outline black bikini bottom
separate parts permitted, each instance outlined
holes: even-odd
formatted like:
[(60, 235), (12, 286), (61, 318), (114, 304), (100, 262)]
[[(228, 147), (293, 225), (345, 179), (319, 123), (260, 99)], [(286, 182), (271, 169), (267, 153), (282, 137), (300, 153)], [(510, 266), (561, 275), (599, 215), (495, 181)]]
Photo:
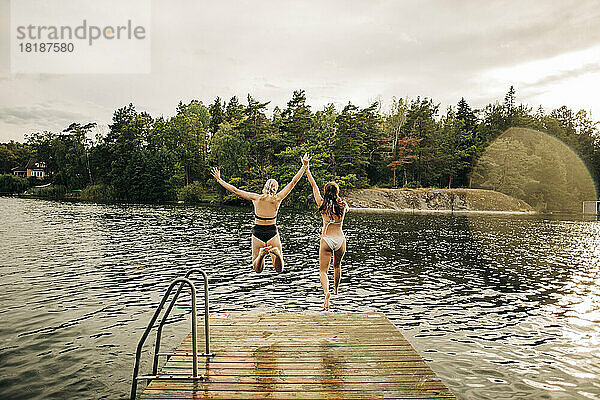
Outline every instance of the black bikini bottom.
[(265, 243), (278, 234), (277, 228), (275, 224), (267, 225), (257, 225), (255, 224), (252, 229), (252, 235), (261, 241)]

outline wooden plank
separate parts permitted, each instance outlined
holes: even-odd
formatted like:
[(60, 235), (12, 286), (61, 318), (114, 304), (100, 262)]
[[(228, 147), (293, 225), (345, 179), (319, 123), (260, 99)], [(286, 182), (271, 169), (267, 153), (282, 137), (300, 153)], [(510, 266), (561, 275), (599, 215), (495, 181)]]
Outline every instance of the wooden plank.
[(238, 390), (234, 391), (218, 391), (214, 390), (206, 391), (198, 391), (192, 395), (189, 391), (165, 391), (149, 389), (139, 399), (161, 399), (165, 400), (174, 399), (227, 399), (231, 400), (254, 399), (303, 399), (307, 400), (326, 399), (419, 399), (425, 400), (446, 399), (456, 399), (451, 393), (439, 391), (410, 391), (388, 390), (364, 391), (360, 390), (356, 391), (346, 391), (340, 392), (327, 390), (310, 392), (295, 391), (291, 392), (259, 392)]
[[(276, 344), (321, 344), (325, 345), (330, 344), (359, 345), (362, 343), (370, 345), (373, 344), (402, 344), (407, 345), (407, 342), (395, 337), (382, 337), (378, 335), (341, 335), (331, 336), (326, 338), (322, 337), (315, 337), (295, 335), (284, 338), (279, 334), (277, 335), (274, 334), (265, 336), (255, 336), (254, 339), (244, 336), (233, 337), (233, 335), (229, 337), (227, 342), (223, 342), (222, 339), (218, 340), (214, 339), (212, 335), (210, 336), (211, 348), (222, 344), (225, 346), (235, 346), (239, 344), (249, 346)], [(199, 348), (204, 346), (204, 339), (203, 335), (198, 335), (198, 344)]]
[[(281, 332), (274, 332), (254, 331), (255, 336), (252, 338), (247, 336), (248, 332), (244, 335), (230, 335), (225, 342), (223, 339), (216, 339), (220, 333), (218, 332), (212, 332), (210, 337), (211, 347), (218, 346), (222, 344), (231, 346), (241, 344), (248, 346), (253, 346), (290, 343), (291, 344), (321, 344), (325, 345), (329, 343), (335, 344), (356, 345), (363, 343), (370, 344), (401, 344), (408, 345), (409, 343), (398, 336), (387, 335), (382, 337), (381, 335), (375, 333), (361, 334), (357, 332), (340, 333), (327, 336), (318, 336), (321, 334), (316, 332), (311, 335), (301, 335), (298, 333), (286, 335)], [(204, 335), (198, 335), (198, 346), (204, 346)]]
[[(429, 374), (409, 375), (408, 374), (400, 376), (394, 375), (372, 375), (368, 376), (360, 375), (347, 376), (343, 375), (338, 376), (318, 375), (308, 375), (286, 376), (277, 374), (261, 375), (248, 374), (240, 375), (216, 375), (211, 372), (203, 382), (203, 386), (209, 386), (217, 390), (219, 384), (252, 384), (268, 382), (282, 387), (286, 387), (292, 385), (297, 385), (301, 386), (330, 384), (343, 385), (347, 387), (358, 385), (378, 383), (379, 384), (390, 384), (393, 386), (430, 387), (434, 386), (439, 388), (444, 386), (438, 378), (431, 378)], [(156, 390), (162, 387), (176, 387), (181, 388), (194, 383), (174, 380), (160, 380), (153, 386)]]
[[(209, 366), (215, 363), (219, 363), (223, 362), (230, 363), (249, 363), (263, 365), (293, 364), (312, 363), (319, 363), (331, 361), (339, 364), (344, 363), (365, 363), (369, 364), (378, 363), (398, 363), (400, 359), (410, 361), (421, 361), (422, 359), (415, 352), (401, 352), (403, 353), (390, 354), (384, 353), (386, 358), (378, 358), (366, 356), (348, 355), (336, 355), (327, 359), (323, 357), (310, 357), (302, 355), (292, 356), (293, 355), (280, 356), (276, 358), (267, 358), (263, 357), (252, 359), (248, 359), (248, 357), (238, 357), (216, 356), (213, 360), (200, 363)], [(190, 363), (190, 357), (184, 357), (174, 356), (172, 361), (186, 362)]]
[[(316, 364), (312, 363), (284, 364), (280, 366), (276, 363), (256, 365), (252, 363), (237, 363), (215, 362), (210, 363), (207, 368), (205, 363), (199, 362), (200, 369), (241, 369), (262, 370), (281, 370), (284, 366), (286, 371), (309, 371), (317, 369), (323, 369), (323, 363)], [(384, 372), (389, 371), (403, 370), (407, 369), (411, 370), (422, 366), (424, 361), (420, 360), (401, 360), (394, 363), (381, 363), (377, 366), (377, 370)], [(364, 368), (366, 363), (360, 362), (349, 363), (341, 365), (335, 365), (336, 370), (357, 369)], [(190, 360), (183, 363), (171, 363), (170, 361), (164, 366), (174, 368), (181, 367), (190, 368)]]
[[(224, 323), (238, 323), (246, 321), (270, 321), (274, 320), (281, 321), (307, 321), (308, 316), (312, 322), (321, 320), (327, 322), (336, 321), (363, 321), (368, 320), (379, 321), (383, 323), (388, 320), (382, 313), (374, 312), (341, 312), (327, 313), (315, 311), (297, 312), (264, 312), (248, 312), (236, 311), (238, 312), (216, 313), (212, 313), (210, 319)], [(202, 314), (198, 319), (204, 319)]]
[[(245, 368), (241, 367), (237, 368), (219, 368), (211, 366), (210, 373), (210, 377), (229, 376), (269, 376), (276, 375), (282, 377), (301, 377), (305, 380), (307, 377), (324, 376), (320, 373), (320, 369), (283, 369), (279, 368), (267, 369), (256, 369), (249, 365)], [(415, 363), (409, 368), (370, 369), (352, 368), (346, 368), (338, 370), (338, 375), (345, 378), (360, 377), (381, 377), (382, 373), (386, 376), (394, 376), (399, 375), (414, 376), (431, 374), (430, 370), (426, 368), (421, 368)], [(192, 369), (188, 362), (188, 365), (179, 367), (168, 365), (163, 368), (160, 373), (171, 375), (192, 375)], [(251, 374), (250, 370), (253, 370)]]
[[(202, 398), (229, 399), (334, 399), (378, 398), (431, 399), (454, 399), (453, 395), (404, 338), (398, 329), (380, 313), (326, 313), (306, 312), (302, 313), (233, 313), (211, 317), (211, 350), (217, 355), (213, 358), (199, 360), (199, 372), (206, 376), (205, 381), (155, 379), (151, 382), (142, 395), (141, 399), (198, 399)], [(159, 374), (191, 375), (191, 356), (171, 356)], [(183, 340), (176, 352), (192, 352), (191, 333)], [(203, 321), (199, 321), (198, 349), (203, 350)]]
[(256, 380), (238, 382), (202, 381), (197, 382), (180, 380), (162, 380), (158, 379), (153, 382), (152, 388), (156, 390), (167, 390), (188, 391), (203, 390), (207, 389), (219, 391), (234, 391), (238, 390), (247, 391), (271, 392), (276, 391), (320, 391), (324, 390), (341, 391), (356, 391), (360, 390), (365, 391), (389, 390), (408, 391), (416, 389), (421, 390), (442, 390), (444, 386), (439, 379), (434, 381), (428, 381), (426, 377), (419, 381), (403, 382), (394, 381), (374, 382), (323, 382), (319, 381), (295, 383), (283, 382), (274, 377), (264, 377)]
[[(308, 329), (298, 326), (294, 328), (279, 328), (275, 327), (265, 328), (258, 327), (245, 329), (234, 326), (228, 329), (217, 329), (211, 326), (211, 338), (223, 335), (229, 339), (236, 338), (245, 338), (244, 334), (249, 331), (256, 332), (258, 339), (262, 336), (275, 335), (280, 335), (282, 339), (286, 339), (290, 338), (299, 337), (306, 337), (314, 335), (322, 336), (323, 330), (327, 329), (328, 335), (339, 336), (337, 335), (350, 336), (358, 335), (363, 336), (375, 336), (384, 339), (389, 335), (400, 340), (402, 336), (396, 331), (390, 329), (386, 330), (367, 330), (360, 327), (337, 327), (329, 328), (325, 327)], [(198, 329), (198, 336), (204, 336), (203, 330)]]
[[(383, 319), (378, 319), (378, 320), (370, 318), (357, 319), (353, 318), (340, 320), (319, 318), (318, 317), (310, 320), (294, 318), (278, 319), (279, 318), (267, 319), (242, 319), (234, 321), (225, 321), (222, 319), (214, 318), (210, 318), (211, 325), (216, 326), (249, 326), (278, 324), (283, 326), (295, 324), (304, 324), (309, 325), (312, 323), (318, 323), (327, 326), (331, 326), (335, 325), (342, 326), (355, 326), (359, 325), (364, 326), (388, 326), (387, 322)], [(198, 322), (203, 324), (204, 318), (198, 318)], [(237, 318), (234, 316), (228, 316), (228, 318)]]
[(200, 392), (191, 396), (189, 392), (158, 391), (151, 389), (142, 394), (140, 400), (154, 400), (209, 399), (244, 400), (253, 399), (268, 399), (291, 400), (299, 399), (306, 400), (329, 399), (390, 399), (413, 400), (423, 400), (456, 399), (453, 395), (449, 393), (433, 392), (435, 393), (423, 392), (404, 392), (380, 390), (376, 392), (368, 392), (360, 391), (339, 393), (330, 391), (312, 392), (278, 392), (274, 393), (237, 391), (233, 392), (225, 391), (210, 391)]
[[(242, 333), (246, 330), (253, 330), (281, 331), (297, 333), (301, 332), (303, 333), (320, 332), (324, 329), (326, 329), (330, 332), (337, 332), (360, 331), (366, 333), (380, 333), (384, 332), (396, 335), (399, 333), (391, 326), (385, 326), (383, 325), (375, 327), (367, 325), (341, 325), (337, 324), (329, 325), (320, 325), (317, 323), (311, 325), (305, 324), (292, 324), (288, 325), (268, 324), (254, 324), (238, 326), (239, 325), (223, 326), (224, 325), (215, 326), (211, 325), (211, 330), (213, 329), (219, 332), (226, 332), (231, 334)], [(198, 329), (199, 333), (203, 331), (203, 326)]]
[[(218, 358), (233, 357), (244, 357), (253, 359), (271, 357), (278, 358), (282, 356), (291, 357), (302, 357), (306, 356), (319, 357), (330, 355), (334, 352), (337, 355), (341, 354), (349, 356), (359, 356), (364, 357), (369, 355), (392, 354), (398, 353), (409, 354), (414, 354), (414, 350), (407, 346), (390, 346), (375, 348), (370, 348), (366, 352), (364, 348), (356, 347), (341, 348), (333, 346), (328, 346), (327, 348), (297, 347), (287, 346), (287, 348), (275, 347), (271, 349), (250, 349), (241, 347), (227, 350), (213, 348), (212, 351), (218, 352)], [(192, 353), (192, 345), (186, 345), (178, 348), (178, 350)]]
[[(333, 348), (339, 348), (341, 341), (330, 341), (317, 344), (307, 341), (298, 341), (294, 342), (290, 341), (275, 341), (271, 347), (271, 351), (284, 351), (288, 348), (306, 351), (321, 350)], [(412, 348), (408, 342), (403, 343), (391, 342), (379, 342), (365, 343), (358, 341), (352, 342), (343, 342), (344, 348), (351, 349), (365, 349), (365, 351), (384, 351), (390, 349)], [(240, 342), (216, 343), (211, 340), (211, 349), (220, 349), (223, 351), (236, 351), (239, 349), (243, 351), (249, 349), (253, 344), (249, 342), (244, 343)], [(191, 341), (186, 340), (179, 348), (184, 349), (191, 348)], [(256, 346), (257, 351), (267, 351), (264, 346)], [(204, 346), (203, 342), (197, 346), (201, 351)]]

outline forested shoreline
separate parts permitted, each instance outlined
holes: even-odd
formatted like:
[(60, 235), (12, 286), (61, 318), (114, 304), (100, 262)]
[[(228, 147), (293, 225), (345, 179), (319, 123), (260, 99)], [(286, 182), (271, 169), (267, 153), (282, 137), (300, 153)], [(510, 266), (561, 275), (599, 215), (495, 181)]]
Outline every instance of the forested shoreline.
[[(307, 104), (305, 92), (298, 89), (284, 108), (275, 107), (271, 115), (267, 115), (268, 102), (261, 102), (249, 95), (243, 105), (236, 96), (227, 101), (217, 98), (208, 106), (197, 100), (177, 106), (175, 115), (154, 117), (130, 104), (115, 111), (107, 134), (90, 140), (95, 122), (75, 122), (61, 132), (37, 132), (26, 135), (25, 143), (10, 142), (0, 144), (1, 192), (22, 191), (38, 182), (8, 176), (12, 168), (23, 165), (32, 157), (46, 164), (52, 186), (38, 190), (39, 194), (60, 197), (73, 192), (82, 199), (138, 202), (187, 201), (235, 202), (234, 198), (215, 185), (209, 174), (209, 166), (219, 166), (225, 179), (242, 189), (259, 191), (267, 178), (275, 178), (282, 184), (290, 180), (299, 167), (301, 153), (312, 154), (311, 169), (319, 184), (335, 179), (343, 189), (374, 187), (437, 187), (468, 188), (476, 162), (488, 145), (509, 127), (529, 128), (549, 134), (569, 146), (585, 164), (597, 183), (600, 176), (600, 146), (597, 123), (584, 110), (574, 111), (565, 106), (549, 111), (515, 103), (515, 90), (511, 87), (504, 99), (474, 111), (463, 97), (456, 106), (443, 110), (432, 98), (393, 99), (391, 108), (383, 110), (378, 102), (362, 109), (350, 103), (340, 110), (332, 104), (315, 111)], [(310, 193), (307, 183), (302, 179), (288, 205), (306, 206)]]

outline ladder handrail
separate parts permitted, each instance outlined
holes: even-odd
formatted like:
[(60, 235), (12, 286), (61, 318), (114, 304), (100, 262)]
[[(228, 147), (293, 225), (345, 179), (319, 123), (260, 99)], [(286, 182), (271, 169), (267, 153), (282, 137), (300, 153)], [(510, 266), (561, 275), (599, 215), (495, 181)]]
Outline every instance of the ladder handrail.
[[(197, 350), (196, 342), (197, 336), (197, 326), (196, 303), (196, 292), (194, 284), (187, 278), (176, 278), (172, 282), (167, 290), (140, 340), (136, 352), (136, 357), (133, 374), (131, 393), (130, 399), (135, 400), (137, 388), (137, 384), (140, 359), (143, 346), (159, 314), (172, 290), (177, 283), (181, 283), (181, 288), (186, 284), (190, 287), (192, 300), (192, 338), (194, 346), (193, 347), (193, 377), (198, 379)], [(180, 292), (179, 290), (174, 298), (173, 302), (175, 301)]]
[[(178, 296), (186, 283), (181, 283), (176, 293), (168, 307), (158, 327), (157, 332), (152, 372), (152, 375), (157, 375), (159, 354), (160, 350), (160, 342), (163, 328), (170, 313), (176, 302)], [(205, 342), (205, 351), (204, 355), (213, 355), (210, 353), (209, 334), (209, 307), (208, 284), (208, 275), (201, 269), (196, 268), (188, 271), (184, 277), (187, 278), (193, 273), (198, 273), (203, 274), (205, 298), (205, 320), (204, 324)], [(193, 345), (196, 346), (196, 339), (193, 340)]]

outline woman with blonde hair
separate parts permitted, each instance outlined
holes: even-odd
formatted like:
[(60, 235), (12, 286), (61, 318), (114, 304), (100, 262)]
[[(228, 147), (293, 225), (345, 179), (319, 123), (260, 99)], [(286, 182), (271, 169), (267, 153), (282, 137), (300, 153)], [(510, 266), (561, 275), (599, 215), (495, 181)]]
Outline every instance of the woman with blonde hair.
[(308, 167), (306, 173), (313, 192), (314, 198), (322, 217), (323, 223), (320, 240), (319, 257), (319, 276), (321, 285), (325, 296), (324, 303), (324, 309), (329, 309), (330, 298), (331, 294), (329, 290), (329, 282), (327, 274), (332, 257), (333, 257), (334, 280), (334, 294), (337, 295), (341, 277), (341, 262), (346, 250), (346, 239), (342, 229), (343, 220), (348, 209), (348, 205), (339, 195), (339, 186), (334, 182), (327, 183), (324, 188), (323, 197)]
[(282, 250), (282, 246), (276, 225), (276, 220), (279, 207), (281, 203), (289, 194), (300, 179), (307, 168), (310, 159), (306, 153), (301, 159), (303, 165), (291, 180), (281, 191), (277, 192), (278, 188), (278, 182), (274, 179), (268, 179), (263, 187), (262, 194), (244, 191), (226, 182), (222, 179), (218, 168), (213, 168), (211, 174), (221, 186), (240, 197), (247, 200), (251, 200), (254, 206), (255, 224), (252, 230), (252, 265), (254, 270), (258, 273), (262, 272), (264, 268), (264, 258), (268, 252), (271, 256), (273, 265), (277, 273), (282, 273), (284, 266), (284, 262)]

